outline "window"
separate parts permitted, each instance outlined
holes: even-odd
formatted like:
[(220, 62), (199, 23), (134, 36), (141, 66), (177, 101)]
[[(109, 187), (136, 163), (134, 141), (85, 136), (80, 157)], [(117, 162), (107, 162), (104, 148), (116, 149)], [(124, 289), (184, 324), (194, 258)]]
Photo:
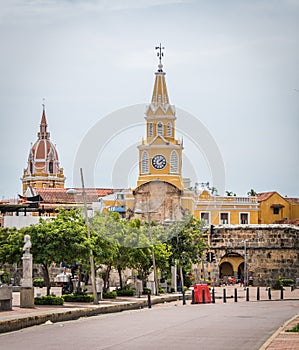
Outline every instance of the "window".
[(149, 123), (148, 126), (148, 137), (154, 136), (153, 135), (153, 123)]
[(117, 193), (117, 200), (124, 200), (124, 194), (120, 193)]
[(210, 222), (210, 216), (209, 212), (201, 212), (200, 215), (200, 220), (201, 220), (205, 222), (205, 224), (209, 224)]
[(229, 214), (227, 213), (220, 213), (220, 224), (229, 224)]
[(52, 174), (53, 174), (53, 161), (50, 161), (49, 166), (49, 173)]
[(240, 213), (240, 224), (249, 224), (249, 217), (248, 213)]
[(147, 151), (145, 151), (142, 153), (141, 166), (141, 172), (142, 174), (146, 174), (149, 173), (149, 155)]
[(167, 125), (167, 136), (170, 137), (172, 136), (172, 126), (170, 122), (168, 122)]
[(277, 215), (278, 213), (279, 215), (279, 209), (281, 208), (274, 207), (273, 210), (273, 214)]
[(158, 122), (157, 125), (157, 135), (163, 135), (163, 124), (160, 122)]
[(178, 173), (178, 155), (176, 151), (174, 149), (171, 153), (170, 158), (170, 172), (173, 173)]

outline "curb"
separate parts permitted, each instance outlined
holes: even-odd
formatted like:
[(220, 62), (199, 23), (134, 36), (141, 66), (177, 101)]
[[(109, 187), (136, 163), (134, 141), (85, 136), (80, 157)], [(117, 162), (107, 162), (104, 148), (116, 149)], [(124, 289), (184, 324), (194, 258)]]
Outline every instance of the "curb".
[(289, 324), (299, 316), (297, 315), (295, 315), (295, 316), (288, 320), (272, 334), (267, 340), (259, 349), (260, 350), (266, 350), (267, 348), (272, 342), (288, 325)]
[[(52, 310), (47, 313), (36, 315), (27, 316), (21, 317), (17, 317), (13, 319), (5, 320), (0, 320), (0, 333), (4, 333), (8, 332), (15, 331), (28, 327), (39, 325), (49, 321), (53, 322), (53, 323), (66, 321), (75, 320), (82, 317), (87, 317), (94, 316), (98, 315), (125, 311), (144, 308), (148, 306), (147, 300), (137, 300), (139, 301), (128, 302), (124, 302), (121, 304), (86, 307), (69, 310), (61, 310), (54, 311)], [(154, 298), (151, 300), (151, 304), (153, 305), (166, 302), (170, 302), (179, 300), (183, 297), (180, 295), (172, 295), (174, 296), (169, 296)], [(190, 296), (186, 295), (186, 299), (190, 299)]]

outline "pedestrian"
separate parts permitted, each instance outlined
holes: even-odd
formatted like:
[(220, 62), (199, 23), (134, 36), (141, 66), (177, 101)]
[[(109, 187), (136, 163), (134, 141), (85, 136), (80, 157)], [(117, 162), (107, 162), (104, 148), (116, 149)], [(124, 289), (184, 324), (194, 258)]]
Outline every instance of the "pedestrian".
[(241, 275), (240, 282), (240, 286), (241, 288), (244, 284), (244, 280), (242, 276)]

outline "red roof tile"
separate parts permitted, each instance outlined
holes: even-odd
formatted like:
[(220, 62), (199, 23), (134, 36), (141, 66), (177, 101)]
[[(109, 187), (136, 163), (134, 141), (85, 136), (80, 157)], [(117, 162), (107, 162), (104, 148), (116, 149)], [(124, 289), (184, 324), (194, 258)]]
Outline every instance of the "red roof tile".
[(266, 192), (260, 193), (257, 194), (257, 201), (260, 202), (266, 200), (271, 197), (274, 193), (277, 193), (274, 191), (270, 192)]
[(299, 198), (286, 198), (288, 197), (285, 198), (289, 203), (294, 204), (299, 204)]
[[(38, 194), (40, 194), (44, 202), (49, 203), (83, 203), (83, 192), (82, 188), (75, 188), (71, 189), (67, 188), (50, 188), (46, 189), (35, 189)], [(93, 202), (98, 202), (99, 198), (117, 191), (113, 189), (95, 188), (85, 188), (86, 197), (86, 201), (90, 203)]]

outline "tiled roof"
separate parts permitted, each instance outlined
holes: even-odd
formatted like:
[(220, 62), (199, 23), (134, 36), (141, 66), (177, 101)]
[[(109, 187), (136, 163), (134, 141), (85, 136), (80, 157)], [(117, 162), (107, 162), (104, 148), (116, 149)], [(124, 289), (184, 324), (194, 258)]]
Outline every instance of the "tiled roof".
[(294, 204), (299, 204), (299, 198), (285, 198), (289, 203)]
[[(46, 189), (36, 189), (36, 192), (42, 196), (44, 202), (49, 203), (83, 203), (83, 193), (82, 188), (71, 188), (73, 189), (65, 188), (50, 188)], [(114, 189), (96, 188), (85, 188), (86, 197), (86, 201), (90, 203), (93, 202), (97, 202), (99, 198), (105, 196), (114, 192)]]
[(293, 219), (295, 220), (289, 219), (281, 219), (283, 220), (279, 220), (275, 221), (275, 224), (290, 224), (294, 225), (299, 226), (299, 219)]
[(260, 202), (261, 202), (268, 199), (269, 198), (275, 193), (277, 192), (273, 191), (272, 192), (268, 192), (258, 193), (257, 196), (257, 201)]

